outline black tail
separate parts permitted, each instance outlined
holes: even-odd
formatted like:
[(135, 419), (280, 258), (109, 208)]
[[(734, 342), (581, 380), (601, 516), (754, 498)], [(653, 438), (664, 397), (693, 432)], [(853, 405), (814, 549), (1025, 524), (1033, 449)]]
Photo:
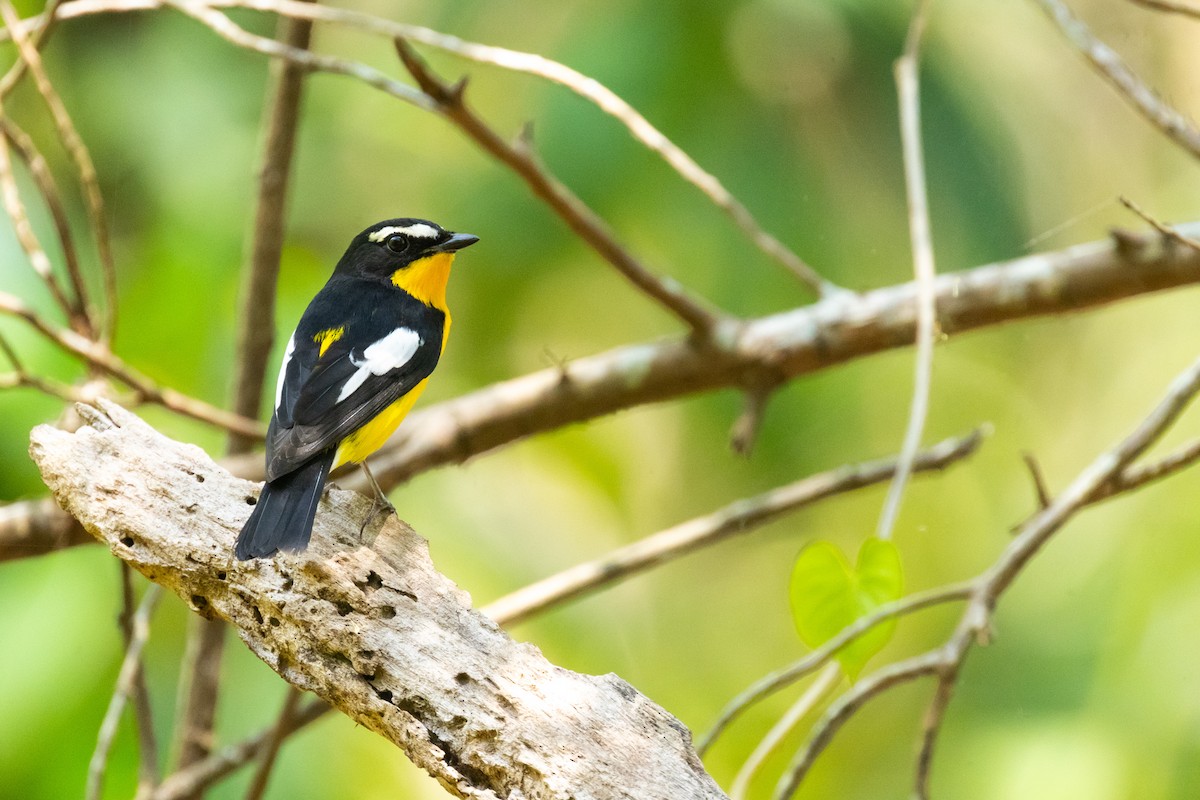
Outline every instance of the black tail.
[(238, 537), (234, 553), (238, 560), (268, 557), (280, 550), (291, 551), (303, 551), (309, 542), (317, 507), (335, 454), (333, 449), (313, 459), (294, 471), (265, 484), (255, 508)]

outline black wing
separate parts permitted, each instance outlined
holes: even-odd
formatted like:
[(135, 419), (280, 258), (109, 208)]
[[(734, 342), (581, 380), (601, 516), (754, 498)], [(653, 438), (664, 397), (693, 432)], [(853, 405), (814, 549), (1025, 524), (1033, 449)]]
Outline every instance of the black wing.
[(317, 332), (334, 326), (321, 324), (331, 318), (321, 312), (326, 303), (313, 302), (289, 344), (292, 353), (280, 375), (277, 406), (268, 431), (266, 468), (268, 481), (295, 470), (317, 454), (332, 447), (412, 389), (431, 374), (441, 355), (444, 314), (414, 301), (389, 308), (374, 307), (368, 314), (350, 314), (343, 335), (319, 356), (319, 346), (312, 338)]

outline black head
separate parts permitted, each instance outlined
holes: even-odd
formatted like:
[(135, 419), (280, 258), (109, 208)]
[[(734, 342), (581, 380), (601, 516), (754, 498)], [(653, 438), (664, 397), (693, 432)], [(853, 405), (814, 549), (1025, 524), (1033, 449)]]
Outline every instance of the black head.
[(336, 272), (345, 272), (386, 277), (423, 258), (440, 253), (452, 253), (478, 242), (478, 236), (448, 231), (431, 221), (414, 218), (398, 218), (383, 221), (370, 226), (355, 237), (337, 265)]

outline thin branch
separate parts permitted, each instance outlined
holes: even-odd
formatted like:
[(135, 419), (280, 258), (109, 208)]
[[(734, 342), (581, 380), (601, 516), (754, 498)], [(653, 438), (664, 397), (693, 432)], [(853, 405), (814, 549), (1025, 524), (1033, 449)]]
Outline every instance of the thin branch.
[(173, 411), (197, 420), (246, 435), (263, 437), (264, 427), (259, 422), (224, 410), (161, 385), (133, 368), (109, 350), (107, 346), (70, 330), (59, 328), (49, 323), (17, 297), (0, 291), (0, 313), (21, 319), (46, 339), (89, 365), (97, 368), (130, 387), (140, 396), (141, 401), (159, 404)]
[[(664, 530), (611, 552), (602, 558), (580, 564), (520, 589), (485, 606), (480, 610), (502, 625), (512, 625), (551, 607), (556, 607), (571, 599), (595, 591), (696, 550), (753, 531), (783, 515), (824, 499), (888, 480), (896, 471), (896, 459), (886, 459), (845, 466), (800, 480), (754, 497), (739, 500), (713, 513)], [(982, 438), (977, 431), (966, 436), (946, 440), (918, 454), (913, 466), (919, 471), (940, 470), (974, 453)]]
[(544, 167), (534, 155), (528, 142), (522, 137), (513, 146), (507, 143), (464, 103), (465, 82), (452, 86), (439, 79), (403, 39), (397, 38), (394, 42), (400, 58), (418, 85), (434, 102), (434, 109), (485, 150), (511, 169), (581, 238), (640, 290), (680, 318), (702, 339), (709, 337), (721, 318), (695, 300), (676, 281), (656, 276), (615, 240), (614, 236), (600, 217)]
[(1093, 68), (1115, 88), (1147, 120), (1194, 157), (1200, 158), (1200, 132), (1187, 117), (1168, 104), (1127, 65), (1116, 52), (1095, 37), (1087, 26), (1074, 15), (1062, 0), (1034, 0), (1055, 23), (1074, 48), (1089, 61)]
[[(14, 228), (18, 242), (28, 259), (31, 268), (46, 286), (55, 303), (76, 331), (88, 335), (88, 321), (81, 312), (79, 298), (74, 301), (68, 298), (53, 270), (51, 262), (34, 231), (16, 181), (7, 137), (0, 137), (0, 197)], [(9, 1), (5, 0), (0, 3), (0, 16), (9, 27), (17, 17)], [(0, 105), (0, 118), (5, 114), (4, 109)]]
[(100, 800), (110, 750), (126, 702), (134, 688), (136, 677), (141, 668), (140, 663), (141, 653), (149, 634), (149, 619), (161, 596), (161, 586), (151, 585), (145, 592), (132, 621), (132, 634), (119, 672), (115, 691), (111, 699), (100, 729), (97, 745), (89, 764), (85, 796), (86, 800)]
[(916, 800), (926, 800), (930, 797), (929, 782), (934, 750), (957, 679), (961, 661), (956, 661), (946, 670), (940, 673), (933, 697), (924, 717), (922, 727), (921, 746), (918, 754), (914, 780), (914, 793)]
[(73, 306), (74, 312), (87, 316), (91, 331), (97, 328), (93, 311), (88, 300), (88, 293), (71, 230), (66, 210), (60, 193), (47, 163), (32, 138), (11, 119), (0, 117), (0, 129), (7, 140), (16, 150), (27, 167), (50, 213), (62, 251), (64, 261), (72, 286), (75, 299)]
[(730, 431), (730, 445), (732, 450), (739, 455), (749, 457), (757, 439), (774, 386), (755, 386), (746, 389), (744, 393), (744, 403), (742, 412), (735, 421)]
[[(139, 775), (137, 795), (142, 798), (155, 789), (159, 778), (158, 767), (159, 749), (153, 726), (153, 718), (144, 669), (139, 659), (132, 680), (132, 696), (139, 747)], [(125, 562), (120, 563), (123, 608), (120, 618), (120, 623), (127, 651), (132, 647), (135, 635), (134, 617), (135, 613), (135, 599), (131, 568)]]
[(13, 367), (13, 372), (6, 374), (0, 374), (0, 390), (11, 389), (23, 387), (32, 388), (48, 396), (71, 403), (93, 401), (96, 396), (77, 387), (31, 373), (25, 367), (7, 338), (0, 334), (0, 352), (3, 352)]
[(93, 13), (134, 10), (145, 8), (171, 7), (202, 23), (231, 44), (275, 58), (279, 58), (310, 71), (319, 71), (348, 76), (425, 110), (432, 110), (432, 101), (422, 93), (407, 85), (394, 80), (379, 71), (360, 63), (318, 54), (291, 46), (273, 39), (252, 34), (239, 26), (214, 7), (218, 4), (207, 4), (190, 0), (179, 0), (175, 3), (168, 0), (133, 0), (133, 2), (118, 2), (112, 7), (94, 9)]
[[(41, 15), (19, 26), (34, 48), (40, 50), (48, 40), (50, 34), (59, 18), (57, 14), (61, 0), (48, 0)], [(12, 66), (0, 80), (0, 103), (7, 97), (23, 77), (29, 65), (23, 58), (17, 58)], [(7, 39), (13, 38), (14, 34), (6, 28), (0, 35)]]
[(815, 729), (812, 737), (790, 766), (780, 784), (777, 800), (790, 798), (817, 757), (844, 723), (870, 699), (894, 686), (934, 673), (939, 676), (939, 684), (924, 725), (916, 777), (917, 791), (926, 791), (936, 737), (963, 662), (975, 642), (985, 643), (990, 635), (991, 614), (1002, 596), (1044, 544), (1081, 510), (1095, 500), (1129, 465), (1155, 443), (1176, 420), (1200, 390), (1200, 359), (1174, 379), (1163, 399), (1124, 440), (1098, 456), (1047, 508), (1036, 514), (990, 567), (970, 582), (969, 601), (952, 636), (941, 648), (881, 669), (856, 684), (852, 690), (836, 702)]
[[(178, 768), (183, 769), (202, 760), (210, 754), (215, 746), (214, 725), (219, 691), (220, 665), (227, 633), (225, 621), (196, 617), (191, 619), (188, 634), (188, 645), (185, 651), (180, 673), (186, 687), (181, 693), (185, 701), (177, 723), (175, 739), (178, 754)], [(203, 795), (198, 792), (184, 800), (195, 800)]]
[(245, 796), (245, 800), (260, 800), (265, 791), (281, 745), (294, 729), (294, 724), (298, 714), (298, 706), (303, 693), (294, 687), (288, 687), (285, 700), (271, 733), (256, 757), (259, 763), (258, 767)]
[[(224, 8), (235, 7), (247, 8), (288, 17), (344, 25), (392, 39), (406, 39), (440, 49), (462, 58), (541, 78), (564, 86), (621, 123), (635, 139), (659, 156), (686, 181), (696, 187), (733, 220), (739, 229), (764, 253), (788, 270), (824, 298), (843, 290), (823, 278), (777, 238), (764, 230), (745, 206), (714, 176), (706, 171), (623, 99), (598, 81), (543, 56), (470, 42), (420, 26), (399, 23), (347, 9), (316, 6), (290, 0), (216, 0), (207, 3), (189, 2), (192, 7)], [(100, 13), (153, 9), (167, 4), (166, 0), (79, 0), (58, 13), (58, 18), (65, 19)]]
[[(225, 746), (215, 751), (204, 759), (167, 777), (152, 796), (151, 800), (179, 800), (203, 791), (258, 757), (275, 737), (279, 736), (277, 724), (272, 724), (260, 732), (237, 743)], [(300, 709), (290, 720), (284, 735), (290, 736), (323, 716), (332, 709), (328, 704), (320, 700), (313, 700)]]
[(1153, 217), (1130, 199), (1123, 197), (1119, 198), (1122, 205), (1137, 215), (1161, 233), (1195, 250), (1200, 251), (1200, 240), (1182, 234), (1173, 227), (1167, 225)]
[[(243, 272), (244, 278), (233, 403), (234, 412), (251, 419), (258, 415), (273, 337), (276, 287), (284, 235), (284, 215), (305, 69), (294, 62), (281, 60), (273, 62), (273, 77), (264, 125), (264, 137), (253, 231)], [(185, 711), (179, 718), (180, 769), (204, 759), (213, 747), (213, 728), (220, 687), (220, 663), (226, 640), (223, 620), (197, 620), (189, 632), (188, 658), (181, 673), (187, 685)], [(277, 726), (277, 733), (263, 751), (261, 765), (252, 783), (249, 797), (263, 793), (298, 692), (289, 692), (289, 702)], [(298, 52), (307, 51), (311, 34), (310, 21), (281, 19), (277, 36), (282, 46)], [(229, 439), (229, 451), (233, 454), (249, 451), (257, 439), (232, 432)], [(197, 800), (203, 795), (200, 790), (187, 798)]]
[(969, 599), (976, 583), (964, 582), (917, 593), (881, 606), (844, 629), (820, 647), (793, 664), (761, 679), (730, 701), (721, 712), (713, 726), (697, 743), (697, 753), (704, 755), (731, 723), (754, 704), (787, 687), (824, 665), (843, 648), (883, 622), (937, 605)]
[(1165, 478), (1200, 461), (1200, 440), (1194, 440), (1155, 462), (1147, 464), (1134, 464), (1128, 466), (1091, 498), (1091, 502), (1098, 502), (1139, 488), (1151, 482)]
[(944, 658), (939, 650), (889, 665), (858, 681), (849, 691), (834, 702), (817, 725), (812, 737), (787, 768), (776, 789), (775, 800), (787, 800), (794, 794), (816, 758), (853, 714), (873, 698), (895, 687), (937, 672)]
[(771, 754), (781, 745), (785, 738), (836, 686), (842, 675), (841, 666), (835, 663), (829, 663), (810, 686), (778, 721), (761, 741), (740, 769), (731, 787), (730, 800), (744, 800), (754, 778)]
[(1012, 582), (1032, 557), (1061, 526), (1080, 509), (1102, 495), (1105, 486), (1115, 480), (1166, 431), (1200, 390), (1200, 360), (1173, 381), (1166, 396), (1129, 436), (1112, 449), (1102, 454), (1063, 491), (1048, 508), (1038, 514), (1005, 551), (989, 571), (983, 600), (991, 604)]
[(903, 55), (897, 61), (894, 69), (899, 99), (900, 124), (910, 232), (917, 292), (916, 358), (914, 368), (914, 383), (909, 416), (897, 471), (892, 481), (880, 515), (877, 530), (878, 539), (891, 539), (913, 462), (919, 447), (928, 413), (937, 320), (935, 288), (936, 273), (922, 148), (919, 77), (919, 52), (930, 0), (918, 0), (910, 25)]
[[(291, 61), (276, 61), (272, 63), (273, 80), (263, 126), (264, 131), (253, 232), (243, 271), (244, 277), (241, 293), (241, 327), (239, 335), (233, 410), (246, 418), (256, 418), (259, 414), (268, 361), (274, 338), (276, 289), (283, 246), (286, 203), (297, 131), (305, 70)], [(313, 23), (307, 20), (280, 19), (278, 41), (297, 50), (308, 50)], [(244, 452), (256, 444), (256, 439), (234, 435), (230, 439), (230, 452)]]
[(1200, 20), (1200, 6), (1191, 5), (1181, 2), (1175, 2), (1172, 0), (1131, 0), (1131, 2), (1149, 9), (1179, 14), (1199, 20)]
[(1040, 466), (1035, 456), (1028, 452), (1023, 452), (1021, 456), (1030, 474), (1034, 487), (1039, 509), (1044, 509), (1051, 504), (1051, 494), (1048, 489)]
[(89, 151), (77, 130), (61, 98), (49, 79), (37, 49), (23, 33), (24, 29), (9, 0), (0, 3), (0, 11), (22, 58), (27, 64), (36, 86), (51, 115), (61, 142), (75, 164), (85, 200), (90, 225), (96, 240), (97, 251), (103, 272), (106, 298), (106, 322), (100, 332), (100, 342), (105, 345), (111, 340), (116, 326), (117, 308), (115, 267), (111, 251), (105, 208), (97, 173)]

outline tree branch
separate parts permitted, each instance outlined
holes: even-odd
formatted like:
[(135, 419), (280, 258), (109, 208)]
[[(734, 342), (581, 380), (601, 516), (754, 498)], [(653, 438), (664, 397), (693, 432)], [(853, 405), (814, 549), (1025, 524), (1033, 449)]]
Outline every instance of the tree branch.
[[(522, 588), (483, 607), (480, 611), (503, 625), (515, 624), (548, 607), (602, 588), (685, 554), (732, 537), (749, 533), (783, 515), (823, 499), (887, 480), (895, 475), (897, 464), (896, 458), (848, 465), (800, 480), (754, 497), (741, 499), (709, 515), (690, 520), (618, 549), (599, 559), (579, 564)], [(967, 436), (946, 440), (914, 456), (911, 466), (915, 471), (939, 470), (973, 454), (982, 439), (977, 431)]]
[(1034, 0), (1052, 20), (1071, 44), (1092, 66), (1108, 82), (1146, 119), (1170, 139), (1190, 153), (1193, 157), (1200, 158), (1200, 130), (1180, 112), (1167, 103), (1134, 72), (1117, 53), (1097, 38), (1083, 22), (1076, 17), (1062, 0)]
[[(628, 408), (720, 388), (751, 386), (765, 369), (789, 380), (882, 351), (912, 345), (916, 321), (916, 285), (908, 283), (854, 295), (842, 295), (805, 307), (747, 321), (718, 348), (697, 348), (685, 337), (660, 342), (628, 345), (507, 381), (412, 414), (397, 436), (372, 460), (373, 473), (388, 488), (430, 468), (463, 461), (525, 437)], [(934, 287), (942, 332), (952, 335), (1001, 323), (1095, 307), (1143, 293), (1200, 282), (1200, 253), (1156, 234), (1123, 234), (1118, 238), (938, 276)], [(1178, 226), (1185, 235), (1200, 232), (1200, 223)]]
[(695, 755), (687, 728), (614, 675), (593, 678), (550, 665), (534, 647), (513, 642), (495, 624), (469, 607), (469, 597), (433, 569), (425, 542), (393, 516), (368, 528), (374, 544), (359, 545), (359, 528), (372, 503), (365, 497), (336, 489), (327, 493), (308, 552), (261, 561), (233, 562), (232, 541), (248, 513), (255, 486), (225, 473), (197, 448), (167, 440), (120, 406), (100, 400), (105, 415), (90, 410), (90, 424), (72, 434), (42, 425), (32, 433), (31, 454), (58, 500), (117, 555), (151, 579), (183, 597), (198, 613), (231, 621), (251, 650), (293, 685), (316, 693), (359, 723), (392, 741), (454, 795), (467, 798), (531, 797), (568, 799), (586, 793), (596, 798), (724, 798)]
[(697, 337), (707, 340), (722, 317), (691, 297), (681, 284), (671, 279), (657, 276), (619, 244), (603, 220), (539, 161), (527, 140), (519, 138), (516, 144), (508, 144), (466, 105), (463, 98), (465, 83), (449, 85), (436, 76), (403, 39), (397, 38), (394, 43), (399, 56), (424, 93), (433, 100), (434, 109), (490, 154), (514, 171), (576, 234), (619, 271), (639, 290), (673, 313), (690, 326)]
[[(913, 342), (916, 286), (909, 282), (851, 297), (843, 295), (807, 307), (747, 321), (725, 350), (701, 352), (689, 346), (686, 338), (625, 346), (500, 383), (414, 413), (398, 433), (374, 458), (374, 473), (388, 489), (432, 468), (461, 462), (523, 438), (632, 407), (714, 389), (739, 386), (768, 367), (793, 378)], [(1156, 291), (1200, 283), (1200, 253), (1157, 234), (1123, 234), (1119, 237), (939, 276), (935, 286), (942, 330), (952, 335), (1012, 321), (1093, 308)], [(27, 503), (0, 509), (0, 561), (59, 549), (71, 526), (53, 504)], [(223, 460), (227, 468), (243, 478), (262, 480), (262, 459), (255, 456)], [(1185, 235), (1200, 236), (1200, 222), (1177, 226)], [(67, 542), (90, 541), (77, 528)], [(1187, 457), (1167, 472), (1192, 462)], [(0, 312), (7, 296), (0, 293)]]

